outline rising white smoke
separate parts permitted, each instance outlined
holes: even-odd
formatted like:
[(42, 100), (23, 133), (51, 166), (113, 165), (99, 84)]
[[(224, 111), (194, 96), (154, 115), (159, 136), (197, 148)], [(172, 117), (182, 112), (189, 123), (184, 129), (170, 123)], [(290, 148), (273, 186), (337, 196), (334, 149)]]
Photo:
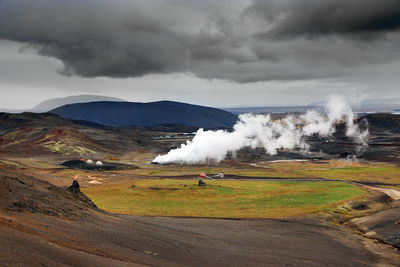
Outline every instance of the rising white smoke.
[(180, 147), (172, 150), (168, 154), (157, 156), (152, 162), (161, 164), (172, 163), (184, 163), (191, 164), (212, 161), (220, 161), (224, 159), (228, 152), (234, 152), (244, 147), (248, 146), (253, 148), (264, 147), (267, 153), (271, 155), (275, 155), (279, 149), (287, 149), (293, 151), (306, 151), (310, 147), (305, 141), (305, 137), (316, 134), (325, 137), (332, 135), (335, 131), (335, 124), (342, 122), (346, 122), (346, 136), (351, 138), (356, 142), (365, 146), (369, 135), (368, 130), (362, 131), (354, 122), (354, 115), (350, 106), (342, 96), (330, 96), (322, 113), (315, 110), (310, 110), (306, 114), (299, 116), (288, 116), (283, 119), (275, 121), (271, 119), (270, 115), (261, 115), (245, 114), (239, 115), (239, 120), (233, 127), (233, 131), (229, 132), (224, 130), (210, 131), (198, 130), (193, 140), (187, 142)]

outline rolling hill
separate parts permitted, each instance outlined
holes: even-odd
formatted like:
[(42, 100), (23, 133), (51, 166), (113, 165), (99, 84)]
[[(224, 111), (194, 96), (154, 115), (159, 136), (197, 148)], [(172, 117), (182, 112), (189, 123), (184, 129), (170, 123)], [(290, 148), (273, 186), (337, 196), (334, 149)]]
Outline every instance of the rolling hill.
[(51, 128), (37, 128), (21, 127), (8, 132), (0, 137), (0, 152), (14, 152), (23, 153), (26, 155), (35, 154), (56, 153), (64, 155), (84, 155), (95, 154), (100, 152), (111, 153), (106, 146), (101, 143), (94, 140), (88, 136), (73, 129)]
[(26, 112), (19, 114), (0, 113), (0, 153), (20, 153), (34, 155), (38, 154), (81, 155), (114, 154), (137, 149), (140, 147), (152, 147), (152, 142), (148, 135), (142, 132), (130, 129), (122, 129), (111, 127), (107, 127), (92, 122), (68, 120), (54, 114), (48, 113), (30, 113)]
[(97, 101), (115, 101), (120, 102), (125, 100), (119, 98), (111, 97), (96, 95), (75, 95), (77, 96), (72, 96), (57, 98), (49, 99), (42, 102), (35, 106), (32, 110), (32, 111), (37, 112), (46, 112), (50, 110), (54, 109), (67, 104), (83, 103)]
[(125, 102), (120, 102), (101, 101), (97, 102), (83, 103), (65, 105), (49, 111), (62, 117), (77, 120), (83, 120), (111, 126), (155, 126), (168, 123), (179, 124), (187, 126), (193, 126), (207, 128), (229, 127), (233, 126), (237, 119), (236, 116), (228, 112), (214, 108), (169, 101), (163, 101), (147, 103)]
[(54, 114), (48, 113), (37, 113), (26, 112), (22, 113), (15, 114), (9, 113), (0, 113), (0, 135), (1, 135), (11, 130), (21, 127), (65, 127), (73, 126), (75, 124), (68, 120), (62, 118)]

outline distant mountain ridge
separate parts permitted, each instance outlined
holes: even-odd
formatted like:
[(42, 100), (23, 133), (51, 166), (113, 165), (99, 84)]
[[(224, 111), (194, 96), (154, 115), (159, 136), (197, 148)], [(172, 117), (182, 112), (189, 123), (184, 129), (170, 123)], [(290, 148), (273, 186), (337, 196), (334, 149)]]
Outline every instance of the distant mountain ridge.
[(223, 108), (223, 110), (230, 112), (234, 114), (255, 113), (253, 114), (268, 113), (304, 113), (312, 109), (321, 109), (321, 107), (315, 106), (277, 106), (273, 107), (241, 107)]
[(169, 123), (206, 128), (230, 127), (234, 125), (237, 119), (236, 115), (219, 109), (171, 101), (162, 101), (146, 103), (132, 102), (120, 102), (101, 101), (97, 102), (70, 104), (59, 107), (48, 112), (56, 114), (64, 118), (88, 121), (110, 126), (154, 126)]
[(32, 110), (32, 111), (37, 112), (46, 112), (53, 109), (57, 108), (61, 106), (69, 104), (82, 103), (98, 101), (114, 101), (119, 102), (126, 101), (120, 98), (112, 97), (97, 95), (74, 95), (76, 96), (72, 96), (57, 98), (49, 99), (42, 102), (35, 106)]

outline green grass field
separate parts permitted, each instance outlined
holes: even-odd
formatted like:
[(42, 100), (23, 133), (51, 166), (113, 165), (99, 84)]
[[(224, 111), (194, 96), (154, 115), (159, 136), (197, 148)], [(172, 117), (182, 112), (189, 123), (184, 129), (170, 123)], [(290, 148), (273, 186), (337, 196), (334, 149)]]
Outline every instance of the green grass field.
[(364, 198), (367, 192), (354, 185), (337, 182), (299, 182), (285, 181), (281, 182), (259, 181), (206, 181), (207, 187), (199, 187), (196, 180), (158, 179), (143, 179), (100, 186), (96, 186), (83, 188), (84, 193), (88, 195), (99, 207), (107, 211), (126, 214), (156, 216), (179, 216), (212, 217), (259, 218), (279, 218), (302, 215), (322, 211), (327, 211), (347, 201)]

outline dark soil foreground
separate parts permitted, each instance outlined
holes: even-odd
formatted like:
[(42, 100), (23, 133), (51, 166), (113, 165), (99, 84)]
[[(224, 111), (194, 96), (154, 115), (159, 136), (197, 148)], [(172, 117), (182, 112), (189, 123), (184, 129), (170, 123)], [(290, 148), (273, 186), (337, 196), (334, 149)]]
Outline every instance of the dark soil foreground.
[(385, 210), (372, 215), (360, 218), (354, 219), (352, 222), (360, 228), (364, 232), (372, 237), (383, 241), (396, 247), (400, 250), (400, 207), (396, 207), (391, 209)]
[(301, 266), (369, 266), (386, 263), (394, 266), (399, 263), (399, 256), (390, 255), (392, 251), (387, 246), (371, 243), (380, 255), (371, 251), (360, 236), (341, 232), (337, 229), (313, 222), (268, 220), (249, 220), (245, 221), (204, 219), (172, 218), (148, 218), (103, 216), (99, 215), (89, 219), (72, 221), (47, 216), (22, 214), (17, 216), (3, 218), (0, 223), (0, 256), (3, 266), (61, 266), (65, 265), (84, 266), (130, 266), (136, 264), (163, 266), (179, 265), (220, 266), (290, 265)]
[(23, 174), (21, 170), (0, 164), (0, 266), (130, 266), (141, 265), (164, 266), (259, 266), (271, 265), (280, 266), (371, 266), (379, 265), (394, 266), (400, 265), (400, 254), (391, 246), (380, 244), (328, 223), (310, 219), (292, 220), (240, 220), (140, 217), (107, 214), (96, 208), (91, 201), (84, 196), (76, 185), (69, 189), (57, 187), (51, 184)]

